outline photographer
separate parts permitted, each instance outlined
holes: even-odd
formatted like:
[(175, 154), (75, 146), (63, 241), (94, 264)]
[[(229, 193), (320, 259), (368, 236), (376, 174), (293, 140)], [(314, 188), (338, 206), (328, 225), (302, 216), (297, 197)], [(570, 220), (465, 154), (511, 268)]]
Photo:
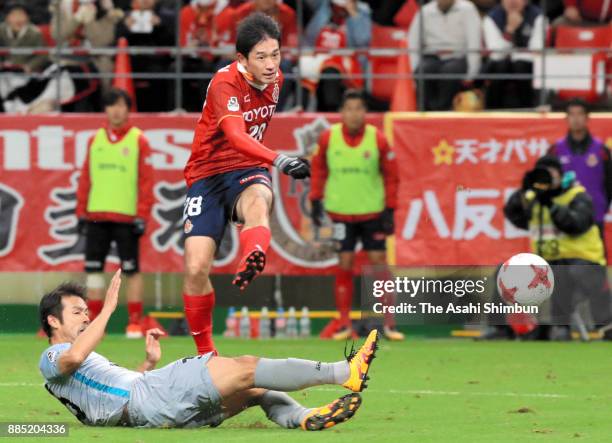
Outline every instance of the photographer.
[[(612, 318), (610, 307), (610, 295), (606, 283), (604, 247), (598, 228), (594, 221), (592, 201), (585, 188), (575, 181), (573, 172), (563, 173), (562, 166), (557, 157), (547, 155), (537, 161), (534, 169), (526, 173), (523, 179), (522, 188), (513, 193), (504, 207), (504, 214), (515, 227), (529, 230), (531, 239), (531, 251), (547, 260), (553, 268), (555, 279), (555, 292), (552, 297), (552, 325), (549, 339), (560, 341), (570, 340), (570, 317), (574, 307), (573, 296), (575, 292), (580, 292), (589, 299), (591, 313), (594, 319), (596, 327), (602, 327), (609, 324)], [(612, 339), (611, 330), (604, 333), (604, 339), (608, 340)]]

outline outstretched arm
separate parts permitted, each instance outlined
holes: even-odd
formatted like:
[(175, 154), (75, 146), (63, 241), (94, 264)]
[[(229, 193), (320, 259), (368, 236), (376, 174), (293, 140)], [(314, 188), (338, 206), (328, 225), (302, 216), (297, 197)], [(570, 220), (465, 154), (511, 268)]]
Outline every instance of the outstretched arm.
[(138, 367), (137, 371), (140, 372), (150, 371), (150, 370), (154, 369), (157, 363), (161, 358), (161, 349), (159, 341), (159, 338), (164, 335), (163, 331), (157, 328), (151, 329), (146, 332), (145, 343), (145, 350), (146, 354), (144, 362)]
[(100, 313), (91, 323), (75, 340), (71, 347), (60, 356), (58, 362), (58, 370), (63, 375), (68, 375), (75, 371), (85, 360), (101, 341), (104, 335), (105, 329), (108, 322), (117, 305), (118, 295), (121, 283), (121, 270), (119, 269), (114, 275), (107, 291), (103, 307)]

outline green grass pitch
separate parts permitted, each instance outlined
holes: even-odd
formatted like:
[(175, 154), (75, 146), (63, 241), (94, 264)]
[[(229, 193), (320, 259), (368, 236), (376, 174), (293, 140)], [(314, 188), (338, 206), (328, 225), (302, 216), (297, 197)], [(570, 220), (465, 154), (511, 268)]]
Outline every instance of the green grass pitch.
[[(612, 441), (612, 349), (609, 343), (478, 343), (466, 340), (409, 340), (403, 343), (382, 342), (378, 357), (372, 364), (370, 387), (363, 394), (363, 406), (351, 421), (326, 431), (309, 433), (298, 430), (284, 430), (267, 421), (260, 409), (254, 408), (224, 423), (217, 429), (204, 428), (195, 430), (161, 429), (90, 428), (82, 425), (56, 400), (44, 390), (37, 363), (47, 341), (24, 335), (1, 335), (0, 340), (1, 357), (0, 362), (0, 421), (68, 422), (71, 426), (69, 440), (84, 442), (158, 442), (187, 441), (268, 443), (272, 441), (396, 442), (513, 442)], [(219, 338), (216, 343), (224, 355), (248, 354), (280, 358), (288, 356), (331, 361), (340, 360), (343, 355), (343, 343), (316, 340), (252, 341), (226, 340)], [(116, 363), (135, 368), (143, 355), (143, 342), (127, 340), (118, 336), (108, 336), (98, 350)], [(296, 393), (294, 397), (309, 407), (321, 405), (346, 392), (338, 387), (327, 386)], [(163, 357), (161, 364), (192, 354), (194, 349), (191, 339), (173, 337), (162, 341)], [(40, 438), (18, 438), (20, 442), (32, 441), (41, 442)]]

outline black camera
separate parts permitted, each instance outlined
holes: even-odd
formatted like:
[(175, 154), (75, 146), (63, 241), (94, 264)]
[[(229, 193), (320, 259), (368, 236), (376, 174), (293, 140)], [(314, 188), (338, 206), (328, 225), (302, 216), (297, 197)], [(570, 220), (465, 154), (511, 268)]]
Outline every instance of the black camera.
[(553, 178), (550, 172), (547, 168), (537, 167), (532, 170), (528, 171), (525, 175), (523, 181), (523, 190), (533, 190), (536, 194), (544, 192), (551, 190), (553, 183)]

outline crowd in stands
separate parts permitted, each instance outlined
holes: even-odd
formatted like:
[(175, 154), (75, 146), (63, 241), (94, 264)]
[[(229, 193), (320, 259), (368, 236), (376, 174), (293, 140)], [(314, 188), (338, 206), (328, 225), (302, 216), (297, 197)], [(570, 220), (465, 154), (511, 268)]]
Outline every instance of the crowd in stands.
[[(114, 54), (95, 49), (115, 47), (123, 36), (130, 47), (148, 47), (155, 50), (130, 55), (132, 72), (145, 75), (134, 75), (137, 109), (142, 112), (170, 111), (176, 108), (174, 73), (185, 73), (181, 85), (183, 110), (198, 112), (201, 108), (207, 83), (214, 72), (234, 59), (235, 24), (252, 12), (261, 11), (275, 18), (282, 29), (284, 57), (282, 67), (288, 78), (279, 102), (280, 110), (302, 109), (321, 111), (335, 111), (346, 88), (363, 88), (373, 110), (388, 110), (395, 79), (383, 76), (396, 73), (399, 55), (376, 55), (373, 49), (379, 47), (410, 48), (410, 64), (424, 110), (447, 110), (457, 108), (457, 98), (464, 91), (477, 90), (485, 109), (529, 108), (538, 104), (539, 96), (533, 81), (535, 51), (555, 44), (556, 30), (562, 27), (609, 28), (612, 15), (612, 2), (605, 0), (433, 0), (420, 4), (415, 0), (0, 0), (0, 110), (9, 113), (42, 112), (58, 108), (65, 111), (98, 111), (100, 94), (111, 86), (115, 69)], [(7, 52), (1, 48), (40, 48), (47, 49), (28, 54)], [(178, 43), (181, 55), (171, 52)], [(69, 49), (59, 53), (57, 47)]]

